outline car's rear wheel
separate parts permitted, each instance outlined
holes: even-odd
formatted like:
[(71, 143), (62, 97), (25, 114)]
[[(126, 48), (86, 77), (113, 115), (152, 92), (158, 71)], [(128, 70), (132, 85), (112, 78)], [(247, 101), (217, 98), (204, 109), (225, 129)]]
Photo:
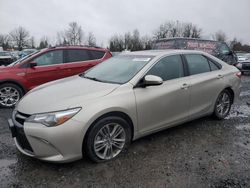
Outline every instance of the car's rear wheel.
[(15, 106), (16, 103), (22, 98), (23, 94), (23, 93), (22, 89), (18, 86), (14, 84), (10, 83), (6, 83), (1, 85), (0, 86), (0, 107), (6, 108), (10, 108), (14, 106)]
[(83, 146), (83, 150), (87, 155), (89, 159), (95, 162), (104, 162), (115, 158), (128, 147), (129, 144), (131, 139), (131, 130), (129, 124), (123, 119), (119, 117), (115, 117), (113, 116), (111, 117), (107, 117), (100, 120), (93, 125), (87, 135), (85, 142)]
[(232, 96), (230, 92), (227, 90), (225, 90), (221, 92), (218, 97), (216, 101), (214, 112), (214, 117), (217, 119), (223, 119), (229, 114), (231, 107), (232, 103), (233, 99), (232, 101)]

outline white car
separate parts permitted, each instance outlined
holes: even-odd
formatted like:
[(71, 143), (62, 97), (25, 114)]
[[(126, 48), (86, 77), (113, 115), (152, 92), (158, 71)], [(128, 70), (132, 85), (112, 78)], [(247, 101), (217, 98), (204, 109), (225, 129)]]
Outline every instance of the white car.
[(217, 119), (224, 119), (228, 114), (232, 104), (238, 97), (240, 89), (240, 73), (238, 69), (204, 52), (179, 50), (159, 51), (155, 50), (124, 53), (109, 59), (91, 69), (83, 74), (52, 82), (38, 87), (26, 94), (16, 107), (9, 122), (10, 127), (16, 146), (23, 154), (43, 160), (55, 162), (66, 162), (79, 159), (84, 155), (96, 162), (102, 162), (115, 158), (128, 146), (131, 141), (154, 132), (205, 116), (213, 114)]

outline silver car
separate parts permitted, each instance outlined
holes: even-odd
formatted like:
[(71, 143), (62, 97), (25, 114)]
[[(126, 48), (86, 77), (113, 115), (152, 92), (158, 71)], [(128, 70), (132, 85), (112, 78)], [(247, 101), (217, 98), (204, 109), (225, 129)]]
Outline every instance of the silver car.
[(8, 122), (17, 147), (23, 154), (43, 160), (55, 162), (67, 162), (79, 159), (84, 155), (88, 156), (92, 161), (99, 162), (110, 160), (116, 157), (134, 140), (149, 134), (204, 116), (212, 115), (218, 119), (223, 119), (228, 115), (232, 103), (238, 98), (240, 87), (240, 73), (238, 69), (204, 52), (179, 50), (159, 51), (155, 50), (123, 53), (100, 64), (82, 74), (48, 83), (38, 87), (26, 94), (13, 111), (13, 116)]

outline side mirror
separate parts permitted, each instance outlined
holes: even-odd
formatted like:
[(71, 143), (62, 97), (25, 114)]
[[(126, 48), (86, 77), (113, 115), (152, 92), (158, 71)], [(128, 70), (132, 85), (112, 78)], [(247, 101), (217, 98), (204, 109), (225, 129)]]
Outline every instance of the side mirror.
[(32, 68), (33, 68), (37, 66), (37, 63), (35, 62), (30, 62), (29, 64), (31, 69)]
[(145, 87), (150, 86), (152, 86), (161, 85), (163, 82), (162, 78), (158, 76), (152, 75), (146, 75), (144, 78), (143, 84)]

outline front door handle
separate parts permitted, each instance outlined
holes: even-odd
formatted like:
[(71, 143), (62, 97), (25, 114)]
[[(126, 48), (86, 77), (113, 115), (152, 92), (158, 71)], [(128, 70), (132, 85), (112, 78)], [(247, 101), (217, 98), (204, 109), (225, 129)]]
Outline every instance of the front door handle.
[(188, 89), (189, 87), (190, 86), (186, 83), (184, 83), (181, 87), (181, 89)]

